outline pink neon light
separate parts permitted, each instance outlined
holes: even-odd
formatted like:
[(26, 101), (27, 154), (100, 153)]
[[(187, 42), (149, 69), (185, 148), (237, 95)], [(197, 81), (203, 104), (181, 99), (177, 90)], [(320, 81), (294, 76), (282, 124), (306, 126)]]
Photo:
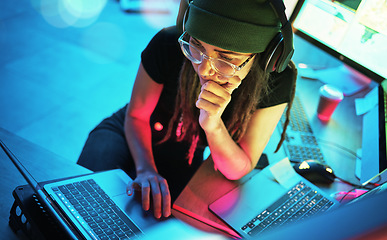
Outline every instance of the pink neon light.
[(156, 122), (154, 125), (154, 129), (157, 131), (161, 131), (163, 129), (163, 125), (159, 122)]

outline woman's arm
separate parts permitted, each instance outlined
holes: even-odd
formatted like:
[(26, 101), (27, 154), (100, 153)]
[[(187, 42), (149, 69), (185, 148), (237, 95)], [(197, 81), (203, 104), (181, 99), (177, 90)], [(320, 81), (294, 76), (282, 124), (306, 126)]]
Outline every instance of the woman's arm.
[(154, 214), (156, 218), (160, 218), (162, 210), (165, 217), (170, 216), (171, 203), (168, 185), (165, 179), (159, 175), (155, 165), (152, 149), (150, 121), (150, 117), (159, 99), (163, 86), (155, 82), (147, 73), (141, 63), (133, 87), (131, 99), (128, 105), (124, 124), (125, 134), (127, 141), (135, 163), (137, 176), (133, 183), (128, 184), (128, 194), (133, 195), (133, 187), (142, 192), (142, 202), (144, 210), (149, 210), (150, 206), (150, 195), (153, 198)]
[(245, 134), (239, 142), (237, 143), (233, 140), (222, 122), (219, 128), (215, 131), (207, 133), (207, 138), (215, 166), (225, 177), (232, 180), (239, 179), (247, 174), (254, 169), (276, 126), (280, 119), (287, 104), (286, 103), (275, 106), (257, 110), (253, 115), (249, 123)]
[(196, 105), (200, 110), (199, 123), (205, 132), (211, 153), (211, 156), (217, 169), (227, 178), (232, 180), (239, 179), (249, 173), (256, 165), (286, 107), (286, 103), (271, 107), (257, 110), (251, 118), (245, 133), (241, 140), (237, 143), (232, 139), (221, 117), (225, 108), (231, 100), (231, 96), (233, 89), (227, 89), (218, 84), (213, 81), (207, 81), (203, 86)]

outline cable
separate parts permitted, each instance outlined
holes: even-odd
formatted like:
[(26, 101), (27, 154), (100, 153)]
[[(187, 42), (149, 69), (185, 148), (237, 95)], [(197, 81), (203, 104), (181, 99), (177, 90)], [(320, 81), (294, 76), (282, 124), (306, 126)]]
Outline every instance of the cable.
[[(353, 183), (337, 176), (335, 177), (338, 179), (342, 182), (352, 186), (355, 188), (358, 188), (370, 190), (371, 189), (378, 186), (378, 184), (381, 180), (381, 176), (379, 174), (378, 179), (378, 181), (374, 183), (368, 183), (364, 185), (361, 185)], [(352, 155), (357, 159), (361, 160), (361, 157), (358, 156), (358, 154), (350, 149), (340, 145), (341, 144), (334, 143), (330, 141), (329, 141), (319, 138), (316, 139), (321, 143), (335, 147), (348, 153)], [(366, 187), (370, 185), (373, 187)]]
[(337, 201), (340, 203), (344, 200), (346, 196), (349, 196), (347, 195), (356, 189), (356, 187), (353, 188), (348, 191), (342, 196), (340, 200)]
[(370, 190), (377, 186), (378, 185), (371, 185), (374, 187), (368, 187), (369, 184), (365, 185), (362, 185), (356, 184), (341, 178), (337, 176), (335, 177), (342, 182), (352, 186), (355, 188)]
[(357, 153), (348, 148), (347, 148), (336, 143), (331, 142), (323, 139), (317, 138), (318, 141), (323, 143), (329, 145), (333, 146), (350, 154), (356, 157), (356, 158), (361, 160), (361, 157), (358, 156)]

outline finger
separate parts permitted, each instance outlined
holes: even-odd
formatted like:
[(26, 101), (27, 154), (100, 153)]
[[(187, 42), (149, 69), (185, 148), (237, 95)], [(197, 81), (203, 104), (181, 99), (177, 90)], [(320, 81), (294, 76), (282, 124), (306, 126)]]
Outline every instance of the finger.
[(214, 104), (214, 105), (223, 106), (227, 105), (230, 102), (231, 98), (231, 94), (222, 87), (221, 87), (215, 83), (206, 83), (206, 86), (203, 85), (203, 86), (200, 93), (198, 98), (201, 99), (205, 100)]
[(223, 98), (227, 98), (227, 96), (231, 95), (232, 91), (231, 85), (230, 87), (229, 84), (228, 83), (221, 85), (214, 81), (208, 81), (202, 86), (201, 91), (206, 90), (213, 93), (218, 96)]
[(128, 183), (126, 188), (126, 192), (128, 196), (132, 196), (132, 195), (134, 191), (133, 186), (133, 181)]
[(139, 191), (140, 189), (141, 191), (141, 188), (139, 184), (135, 181), (131, 181), (127, 184), (126, 191), (129, 196), (132, 196), (135, 190)]
[(198, 97), (198, 99), (206, 100), (207, 101), (212, 103), (216, 105), (220, 105), (220, 103), (225, 101), (225, 99), (205, 89), (203, 89), (200, 93)]
[(160, 189), (162, 194), (163, 208), (163, 213), (164, 217), (169, 217), (171, 214), (171, 198), (168, 184), (166, 180), (164, 178), (161, 182), (160, 180)]
[(222, 86), (227, 90), (225, 91), (229, 92), (231, 94), (239, 87), (240, 83), (240, 82), (238, 83), (233, 83), (235, 84), (228, 83)]
[(150, 207), (150, 186), (148, 181), (143, 181), (141, 185), (142, 199), (143, 210), (148, 211)]
[(150, 179), (151, 191), (152, 191), (153, 205), (154, 215), (156, 218), (160, 218), (161, 216), (161, 201), (162, 203), (160, 188), (158, 180), (156, 176), (154, 178)]
[(204, 110), (210, 115), (218, 115), (221, 110), (222, 112), (222, 108), (218, 105), (215, 105), (215, 104), (203, 99), (198, 99), (196, 102), (196, 107), (200, 109)]

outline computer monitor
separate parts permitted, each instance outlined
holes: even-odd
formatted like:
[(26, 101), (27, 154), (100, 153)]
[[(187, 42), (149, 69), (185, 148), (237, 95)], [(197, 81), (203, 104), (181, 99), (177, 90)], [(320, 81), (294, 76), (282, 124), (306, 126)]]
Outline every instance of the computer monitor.
[(377, 98), (377, 105), (371, 109), (371, 110), (364, 114), (363, 118), (362, 141), (362, 146), (360, 180), (361, 183), (366, 184), (369, 182), (382, 183), (387, 181), (387, 161), (386, 140), (387, 134), (386, 129), (387, 121), (387, 83), (386, 81), (377, 87), (377, 94), (371, 95), (371, 97)]
[[(343, 91), (344, 95), (351, 95), (369, 86), (372, 80), (380, 83), (387, 78), (387, 63), (386, 59), (387, 47), (387, 2), (383, 0), (299, 0), (290, 19), (293, 25), (295, 34), (333, 56), (342, 62), (340, 67), (320, 69), (315, 75), (322, 82), (334, 85)], [(319, 66), (321, 68), (325, 66)]]

